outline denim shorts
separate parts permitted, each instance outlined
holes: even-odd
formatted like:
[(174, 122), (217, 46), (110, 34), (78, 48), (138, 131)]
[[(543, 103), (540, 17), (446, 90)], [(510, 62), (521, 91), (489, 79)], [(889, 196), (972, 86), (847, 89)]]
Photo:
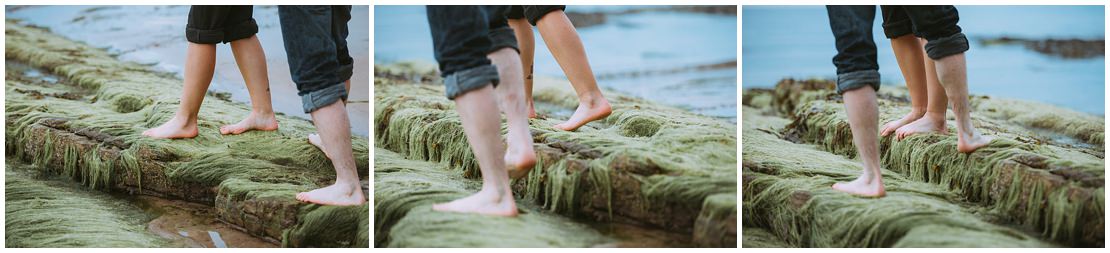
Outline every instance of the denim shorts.
[(348, 50), (346, 40), (348, 33), (347, 23), (351, 18), (351, 6), (291, 6), (283, 5), (278, 8), (284, 44), (287, 55), (292, 78), (302, 99), (304, 113), (310, 113), (322, 107), (347, 99), (348, 92), (344, 83), (352, 77), (353, 61)]
[(519, 52), (514, 32), (508, 25), (506, 15), (511, 6), (427, 6), (427, 15), (433, 41), (435, 56), (446, 86), (446, 97), (452, 99), (467, 92), (481, 88), (487, 85), (497, 86), (499, 82), (497, 70), (486, 56), (490, 53), (505, 48), (510, 48)]

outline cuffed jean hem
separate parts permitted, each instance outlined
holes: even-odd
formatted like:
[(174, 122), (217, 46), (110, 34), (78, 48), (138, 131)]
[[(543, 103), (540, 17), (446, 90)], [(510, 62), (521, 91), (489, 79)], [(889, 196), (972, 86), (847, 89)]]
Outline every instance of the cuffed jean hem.
[(444, 81), (446, 94), (447, 98), (451, 100), (467, 92), (481, 88), (487, 85), (497, 86), (499, 82), (499, 76), (496, 67), (492, 65), (485, 65), (477, 67), (471, 68), (458, 71), (447, 76)]
[(957, 33), (947, 37), (943, 37), (931, 40), (928, 41), (924, 47), (929, 58), (936, 60), (949, 56), (965, 52), (969, 50), (969, 43), (966, 37), (963, 33)]
[(519, 54), (520, 52), (514, 31), (511, 27), (505, 26), (506, 27), (495, 28), (491, 29), (489, 33), (489, 39), (492, 44), (488, 53), (486, 54), (492, 53), (503, 48), (510, 48), (514, 50)]
[(318, 89), (307, 93), (301, 96), (302, 100), (302, 106), (305, 113), (310, 113), (318, 109), (332, 104), (342, 100), (347, 100), (348, 96), (348, 91), (346, 90), (344, 82), (340, 82), (321, 89)]
[(845, 92), (864, 87), (871, 86), (876, 91), (878, 91), (880, 87), (879, 85), (880, 77), (878, 70), (862, 70), (853, 72), (838, 74), (837, 87), (837, 93), (842, 94)]

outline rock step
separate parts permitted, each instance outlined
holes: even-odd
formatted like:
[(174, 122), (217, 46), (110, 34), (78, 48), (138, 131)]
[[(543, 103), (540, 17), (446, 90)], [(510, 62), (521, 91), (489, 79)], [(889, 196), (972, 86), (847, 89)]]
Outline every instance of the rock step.
[(589, 247), (601, 245), (616, 241), (591, 228), (556, 214), (528, 205), (517, 205), (522, 213), (515, 218), (496, 217), (468, 214), (435, 212), (431, 210), (431, 204), (445, 202), (466, 196), (479, 190), (481, 186), (478, 180), (464, 178), (461, 171), (440, 163), (404, 159), (401, 155), (385, 149), (375, 148), (374, 168), (375, 242), (375, 247)]
[[(956, 151), (955, 129), (951, 127), (949, 135), (933, 134), (918, 134), (897, 142), (891, 135), (880, 139), (882, 167), (900, 173), (915, 181), (934, 183), (960, 194), (971, 201), (985, 204), (1005, 214), (1011, 222), (1042, 231), (1045, 237), (1070, 246), (1102, 246), (1104, 239), (1104, 177), (1103, 158), (1092, 155), (1082, 148), (1042, 142), (1010, 123), (975, 117), (976, 126), (982, 133), (997, 138), (991, 144), (971, 154), (961, 154)], [(823, 100), (812, 100), (801, 105), (795, 110), (793, 123), (786, 127), (785, 135), (798, 137), (801, 142), (814, 144), (826, 151), (851, 157), (855, 156), (855, 148), (843, 104), (837, 101)], [(905, 113), (905, 107), (884, 103), (880, 107), (880, 123), (895, 120)]]
[[(7, 74), (6, 79), (6, 145), (9, 155), (34, 162), (40, 168), (56, 168), (51, 172), (66, 175), (93, 188), (185, 200), (213, 206), (222, 220), (253, 235), (281, 242), (284, 246), (369, 247), (369, 205), (345, 207), (325, 207), (300, 203), (294, 199), (294, 193), (330, 184), (334, 179), (334, 171), (323, 153), (305, 141), (305, 136), (315, 130), (308, 121), (279, 115), (281, 130), (268, 132), (249, 132), (241, 135), (223, 136), (216, 130), (219, 126), (236, 122), (250, 112), (248, 106), (208, 96), (201, 110), (205, 112), (198, 121), (201, 135), (189, 140), (155, 140), (140, 135), (142, 131), (168, 120), (176, 109), (182, 81), (169, 74), (152, 71), (145, 66), (117, 60), (103, 50), (60, 37), (40, 28), (22, 26), (8, 19), (6, 29)], [(360, 176), (368, 177), (368, 139), (355, 137), (353, 141)], [(51, 80), (14, 71), (13, 66), (20, 63), (58, 77)]]
[[(552, 118), (533, 119), (529, 122), (539, 162), (529, 175), (513, 182), (514, 192), (524, 200), (569, 217), (583, 217), (604, 222), (619, 220), (637, 222), (677, 232), (693, 234), (698, 246), (735, 246), (736, 143), (735, 126), (729, 123), (610, 92), (606, 94), (615, 110), (607, 119), (589, 124), (572, 133), (551, 128), (560, 121)], [(478, 178), (479, 172), (452, 102), (444, 97), (442, 86), (426, 83), (412, 83), (404, 79), (377, 78), (375, 82), (375, 129), (377, 146), (399, 153), (407, 159), (432, 161), (452, 165), (462, 170), (467, 178)], [(534, 96), (538, 103), (552, 104), (571, 110), (578, 104), (568, 83), (538, 80)], [(396, 66), (375, 66), (397, 72)], [(395, 73), (383, 76), (408, 76)]]
[(887, 193), (886, 197), (874, 199), (858, 197), (832, 190), (830, 186), (835, 182), (850, 180), (857, 177), (860, 169), (858, 163), (838, 155), (818, 150), (814, 146), (789, 142), (774, 134), (774, 127), (765, 125), (770, 117), (746, 114), (743, 120), (743, 203), (744, 225), (765, 229), (791, 246), (804, 247), (1051, 247), (1055, 245), (1012, 228), (996, 224), (989, 216), (982, 215), (982, 208), (962, 203), (961, 197), (943, 187), (910, 179), (896, 172), (883, 170)]

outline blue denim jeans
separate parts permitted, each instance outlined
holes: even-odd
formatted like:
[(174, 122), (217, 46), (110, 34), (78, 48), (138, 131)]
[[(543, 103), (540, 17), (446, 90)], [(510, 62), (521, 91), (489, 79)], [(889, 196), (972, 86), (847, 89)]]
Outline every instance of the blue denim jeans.
[(352, 77), (352, 59), (348, 50), (346, 40), (348, 33), (347, 23), (351, 18), (351, 6), (291, 6), (281, 5), (279, 9), (280, 23), (291, 74), (302, 100), (302, 106), (306, 114), (322, 107), (347, 99), (348, 94), (344, 83)]
[[(878, 91), (880, 80), (878, 69), (877, 50), (873, 39), (872, 28), (876, 10), (875, 6), (831, 6), (827, 7), (831, 30), (836, 39), (837, 55), (832, 59), (837, 68), (837, 93), (842, 93), (855, 89), (869, 86)], [(958, 25), (958, 14), (953, 6), (884, 6), (883, 11), (885, 36), (893, 38), (912, 33), (929, 41), (925, 46), (926, 52), (932, 60), (968, 51), (968, 41)]]
[(497, 70), (486, 55), (502, 48), (511, 48), (519, 52), (513, 30), (508, 26), (506, 15), (510, 6), (427, 6), (427, 15), (433, 41), (435, 56), (445, 83), (447, 98), (452, 99), (467, 92), (490, 85), (496, 86), (500, 82)]

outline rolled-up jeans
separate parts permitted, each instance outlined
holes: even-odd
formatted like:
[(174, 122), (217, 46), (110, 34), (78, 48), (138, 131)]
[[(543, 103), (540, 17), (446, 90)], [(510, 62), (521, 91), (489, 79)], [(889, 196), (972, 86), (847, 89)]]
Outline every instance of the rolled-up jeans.
[[(869, 86), (878, 91), (880, 82), (879, 67), (877, 60), (877, 51), (873, 38), (872, 29), (875, 13), (875, 6), (827, 6), (831, 29), (836, 39), (837, 54), (832, 60), (837, 69), (837, 93), (842, 93), (855, 89)], [(968, 41), (957, 24), (958, 14), (953, 6), (883, 6), (884, 21), (883, 25), (886, 37), (893, 38), (912, 33), (929, 41), (925, 46), (928, 56), (935, 60), (952, 55), (962, 53), (968, 50)]]
[(302, 106), (306, 114), (323, 107), (348, 98), (348, 94), (344, 83), (352, 77), (353, 60), (349, 53), (346, 41), (348, 34), (347, 22), (351, 19), (351, 6), (289, 6), (283, 5), (278, 8), (284, 44), (291, 74), (302, 100)]
[(842, 94), (847, 91), (869, 86), (878, 91), (880, 79), (879, 68), (877, 60), (877, 50), (873, 38), (872, 27), (875, 14), (875, 6), (830, 6), (826, 6), (831, 29), (834, 36), (837, 53), (833, 58), (833, 62), (837, 69), (837, 92)]
[(435, 56), (444, 80), (446, 97), (452, 99), (467, 92), (491, 85), (495, 86), (499, 84), (499, 76), (496, 68), (486, 56), (490, 53), (505, 48), (510, 48), (519, 51), (513, 30), (508, 26), (506, 15), (510, 6), (427, 6), (427, 15), (433, 41)]

